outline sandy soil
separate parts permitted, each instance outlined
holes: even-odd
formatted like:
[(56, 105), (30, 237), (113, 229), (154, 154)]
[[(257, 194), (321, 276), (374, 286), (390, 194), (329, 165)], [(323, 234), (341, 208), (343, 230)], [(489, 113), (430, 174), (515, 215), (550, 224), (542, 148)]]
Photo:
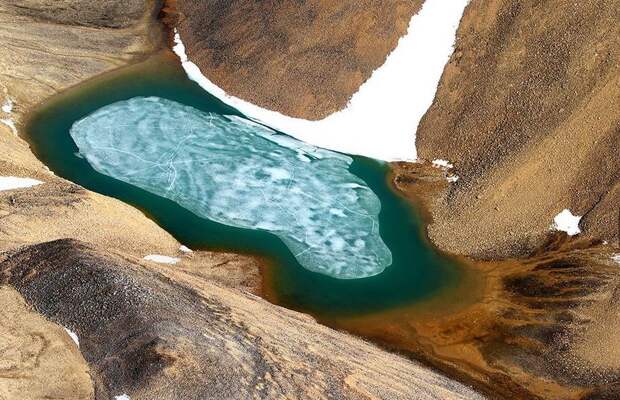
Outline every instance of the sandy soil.
[(0, 398), (4, 400), (16, 399), (25, 400), (50, 399), (66, 399), (85, 400), (94, 398), (94, 390), (85, 360), (73, 341), (62, 327), (47, 320), (31, 309), (18, 292), (8, 287), (0, 287), (0, 317), (1, 321), (0, 326)]

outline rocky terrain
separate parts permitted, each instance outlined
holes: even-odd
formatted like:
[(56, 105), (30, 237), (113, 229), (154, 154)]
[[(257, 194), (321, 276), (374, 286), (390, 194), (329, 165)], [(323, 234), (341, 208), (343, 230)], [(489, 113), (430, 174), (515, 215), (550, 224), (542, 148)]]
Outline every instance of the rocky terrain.
[[(620, 358), (616, 352), (619, 306), (620, 271), (618, 261), (613, 258), (618, 248), (583, 238), (570, 238), (564, 233), (549, 233), (542, 244), (528, 257), (470, 264), (474, 280), (438, 302), (368, 317), (338, 322), (340, 327), (374, 339), (400, 351), (408, 351), (467, 381), (472, 380), (493, 398), (520, 399), (615, 399), (620, 390), (617, 384), (620, 373)], [(398, 189), (417, 204), (431, 204), (448, 186), (443, 171), (423, 165), (402, 163), (395, 167), (394, 179)]]
[[(446, 195), (435, 203), (429, 236), (442, 250), (484, 258), (525, 255), (543, 241), (556, 214), (566, 208), (583, 217), (581, 228), (589, 238), (618, 242), (620, 191), (620, 113), (620, 78), (619, 9), (615, 0), (573, 2), (562, 0), (543, 2), (511, 0), (471, 1), (463, 15), (453, 56), (446, 67), (434, 103), (419, 126), (416, 143), (421, 160), (447, 159), (456, 166), (453, 171), (460, 178)], [(301, 3), (194, 1), (177, 0), (179, 29), (191, 60), (197, 63), (211, 80), (232, 95), (284, 114), (316, 120), (340, 109), (391, 51), (421, 3), (415, 2), (331, 2), (315, 0)]]
[[(20, 135), (28, 114), (40, 103), (63, 90), (142, 59), (165, 45), (165, 32), (157, 17), (160, 5), (157, 1), (140, 0), (119, 2), (10, 0), (0, 3), (0, 104), (12, 104), (1, 109), (0, 118), (14, 122), (17, 135), (7, 124), (0, 124), (0, 175), (36, 178), (44, 183), (28, 189), (0, 191), (0, 301), (3, 306), (0, 328), (0, 399), (105, 399), (127, 393), (132, 399), (173, 398), (254, 398), (258, 396), (301, 398), (400, 398), (404, 399), (449, 398), (475, 398), (479, 396), (470, 389), (405, 358), (390, 353), (348, 335), (319, 325), (310, 317), (274, 306), (250, 293), (259, 291), (258, 261), (245, 256), (197, 251), (187, 255), (179, 250), (180, 244), (136, 209), (115, 200), (91, 192), (55, 176), (36, 159)], [(181, 257), (181, 261), (172, 269), (142, 260), (147, 253)], [(81, 345), (77, 347), (63, 327), (76, 333)]]
[(437, 158), (450, 160), (455, 166), (453, 172), (461, 177), (433, 210), (433, 223), (428, 232), (434, 242), (447, 251), (484, 257), (523, 255), (537, 247), (546, 234), (555, 215), (567, 207), (576, 215), (584, 216), (581, 227), (587, 237), (618, 244), (620, 225), (620, 40), (620, 8), (615, 0), (573, 2), (558, 0), (544, 2), (507, 0), (479, 1), (473, 0), (466, 10), (459, 28), (455, 51), (445, 70), (434, 103), (420, 124), (417, 135), (417, 147), (421, 157), (430, 160)]
[[(0, 192), (0, 296), (3, 321), (0, 326), (0, 399), (104, 399), (127, 393), (132, 399), (171, 398), (334, 398), (359, 399), (476, 398), (479, 394), (409, 359), (418, 358), (498, 399), (571, 398), (613, 399), (617, 397), (620, 362), (615, 334), (620, 327), (618, 264), (611, 259), (618, 239), (620, 192), (620, 116), (618, 7), (611, 1), (562, 1), (472, 0), (463, 17), (454, 54), (446, 68), (434, 103), (419, 127), (416, 144), (423, 159), (450, 159), (460, 180), (448, 185), (443, 171), (418, 164), (394, 164), (395, 185), (407, 196), (428, 206), (429, 235), (443, 250), (497, 260), (475, 264), (470, 272), (481, 278), (437, 303), (355, 319), (323, 322), (363, 336), (403, 354), (399, 356), (260, 299), (260, 261), (245, 256), (197, 251), (187, 255), (179, 250), (180, 244), (137, 210), (121, 202), (88, 191), (53, 175), (32, 155), (26, 143), (5, 124), (0, 124), (0, 176), (26, 176), (44, 183), (26, 190)], [(190, 56), (220, 86), (234, 95), (290, 115), (316, 120), (340, 109), (392, 50), (421, 2), (340, 1), (258, 2), (176, 0), (166, 2), (165, 21), (178, 23)], [(162, 2), (145, 0), (95, 2), (88, 0), (5, 0), (0, 5), (0, 105), (12, 103), (0, 111), (0, 119), (14, 121), (18, 135), (33, 108), (61, 91), (145, 58), (164, 47), (170, 34), (157, 19)], [(584, 234), (574, 239), (548, 233), (554, 215), (566, 207), (584, 218), (581, 225)], [(181, 257), (174, 268), (143, 261), (147, 253)], [(75, 331), (81, 343), (79, 349), (62, 327)]]
[(454, 398), (471, 399), (479, 397), (468, 389), (399, 356), (392, 355), (369, 344), (318, 324), (308, 316), (276, 307), (253, 295), (214, 284), (205, 279), (168, 266), (146, 267), (129, 263), (116, 256), (100, 253), (94, 248), (72, 240), (61, 240), (32, 246), (8, 254), (0, 266), (0, 282), (15, 287), (38, 311), (75, 332), (80, 339), (80, 350), (89, 364), (98, 400), (126, 393), (133, 399), (186, 399), (193, 398), (238, 399), (262, 398), (335, 399), (439, 399)]
[(410, 19), (422, 4), (422, 0), (394, 0), (387, 2), (379, 0), (344, 1), (314, 0), (300, 2), (286, 1), (236, 1), (208, 0), (204, 1), (176, 0), (169, 3), (176, 12), (179, 31), (188, 50), (189, 58), (200, 66), (214, 83), (229, 93), (265, 108), (281, 112), (287, 115), (309, 119), (321, 119), (345, 107), (349, 99), (377, 68), (383, 64), (388, 54), (396, 47), (398, 40), (407, 30)]

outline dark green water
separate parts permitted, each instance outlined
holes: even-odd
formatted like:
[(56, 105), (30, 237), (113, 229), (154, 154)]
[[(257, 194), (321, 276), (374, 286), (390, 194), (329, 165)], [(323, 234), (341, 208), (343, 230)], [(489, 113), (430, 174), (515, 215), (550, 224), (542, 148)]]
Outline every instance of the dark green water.
[(268, 285), (277, 297), (277, 304), (326, 317), (357, 315), (409, 305), (432, 296), (441, 290), (456, 286), (463, 272), (454, 260), (439, 253), (424, 240), (419, 217), (406, 202), (392, 191), (387, 182), (388, 167), (373, 160), (355, 156), (350, 171), (363, 179), (381, 200), (380, 233), (393, 255), (393, 264), (378, 276), (354, 280), (340, 280), (306, 270), (300, 266), (286, 246), (275, 236), (270, 233), (230, 227), (201, 218), (171, 201), (96, 172), (85, 160), (74, 156), (78, 149), (68, 133), (73, 123), (107, 104), (137, 96), (157, 96), (192, 106), (200, 110), (225, 114), (238, 114), (186, 78), (179, 65), (161, 59), (155, 59), (144, 64), (83, 85), (60, 96), (44, 106), (30, 119), (26, 131), (33, 150), (40, 160), (58, 175), (96, 192), (119, 199), (142, 210), (182, 243), (193, 249), (222, 250), (265, 256), (271, 260), (273, 267)]

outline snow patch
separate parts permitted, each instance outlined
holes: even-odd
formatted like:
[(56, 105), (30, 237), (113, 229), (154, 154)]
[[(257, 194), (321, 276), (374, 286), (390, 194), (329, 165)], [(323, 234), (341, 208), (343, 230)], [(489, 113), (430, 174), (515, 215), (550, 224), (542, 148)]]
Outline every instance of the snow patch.
[(175, 264), (182, 260), (179, 259), (179, 258), (161, 255), (153, 254), (152, 255), (148, 255), (144, 257), (144, 260), (165, 264)]
[(130, 398), (127, 394), (123, 394), (121, 395), (116, 396), (115, 395), (114, 400), (130, 400)]
[(440, 159), (436, 159), (432, 161), (433, 166), (437, 168), (442, 168), (449, 169), (453, 168), (453, 164), (452, 164), (447, 160)]
[(616, 254), (612, 255), (612, 260), (619, 264), (620, 264), (620, 253), (618, 254)]
[(407, 34), (400, 39), (396, 48), (353, 96), (346, 108), (319, 121), (312, 121), (286, 116), (277, 112), (265, 109), (228, 94), (203, 75), (198, 66), (188, 59), (180, 34), (175, 30), (175, 41), (174, 52), (178, 55), (189, 78), (197, 83), (205, 90), (250, 118), (303, 141), (323, 148), (351, 154), (361, 155), (387, 161), (416, 160), (415, 135), (419, 122), (432, 103), (444, 68), (452, 53), (456, 33), (463, 11), (470, 0), (452, 0), (448, 6), (445, 0), (426, 0), (418, 14), (412, 16)]
[(453, 183), (458, 181), (459, 180), (459, 176), (455, 175), (451, 175), (453, 176), (449, 176), (446, 178), (449, 183)]
[(5, 102), (2, 106), (1, 108), (3, 112), (8, 114), (12, 112), (13, 107), (13, 103), (11, 99), (9, 98), (7, 98)]
[(77, 335), (77, 334), (65, 327), (64, 328), (67, 333), (75, 343), (79, 348), (79, 339)]
[(9, 127), (11, 130), (13, 134), (17, 135), (18, 133), (16, 126), (13, 120), (11, 119), (0, 119), (0, 123), (1, 123)]
[(181, 245), (179, 248), (180, 251), (184, 253), (191, 253), (194, 251), (184, 245)]
[(582, 217), (580, 216), (573, 215), (569, 209), (565, 209), (554, 217), (554, 222), (552, 226), (552, 229), (565, 232), (570, 236), (574, 236), (582, 232), (579, 227), (579, 223)]
[(0, 191), (4, 191), (25, 188), (27, 188), (38, 185), (44, 183), (38, 180), (30, 178), (25, 178), (9, 176), (0, 176)]
[[(4, 124), (10, 128), (13, 134), (17, 135), (17, 129), (14, 120), (11, 118), (2, 118), (1, 120), (0, 118), (0, 123)], [(1, 107), (2, 112), (6, 114), (11, 114), (13, 109), (13, 103), (11, 99), (7, 98), (5, 102)]]

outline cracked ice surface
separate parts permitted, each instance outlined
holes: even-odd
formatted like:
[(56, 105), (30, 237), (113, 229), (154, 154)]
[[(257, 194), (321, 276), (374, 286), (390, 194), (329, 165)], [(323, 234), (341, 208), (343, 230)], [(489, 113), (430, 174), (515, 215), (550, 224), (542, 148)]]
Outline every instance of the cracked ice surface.
[(200, 216), (231, 226), (264, 230), (276, 234), (293, 253), (301, 265), (307, 269), (341, 279), (355, 279), (380, 274), (392, 261), (391, 253), (379, 235), (378, 216), (380, 209), (380, 200), (363, 181), (348, 171), (352, 159), (345, 155), (313, 147), (242, 118), (208, 113), (163, 98), (149, 97), (128, 100), (106, 106), (74, 124), (70, 132), (81, 153), (95, 170), (172, 200)]

